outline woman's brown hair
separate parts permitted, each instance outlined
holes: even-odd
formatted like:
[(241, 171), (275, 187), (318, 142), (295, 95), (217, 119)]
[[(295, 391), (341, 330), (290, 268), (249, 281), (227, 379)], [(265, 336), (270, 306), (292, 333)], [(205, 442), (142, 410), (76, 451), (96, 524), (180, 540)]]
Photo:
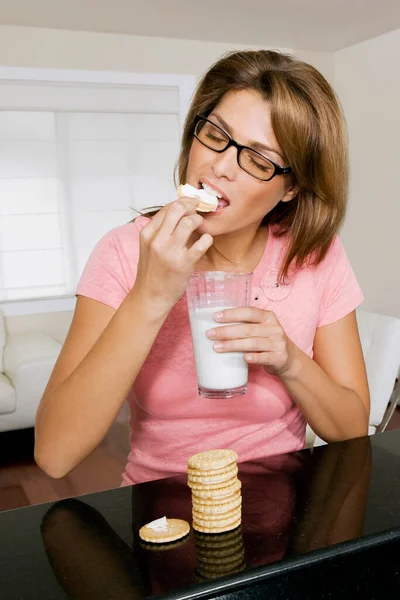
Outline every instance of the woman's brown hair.
[(292, 262), (298, 269), (307, 264), (317, 264), (323, 260), (344, 217), (348, 190), (348, 159), (347, 134), (343, 114), (335, 92), (318, 70), (292, 56), (273, 50), (230, 52), (217, 61), (204, 75), (198, 85), (185, 121), (180, 153), (175, 174), (178, 183), (185, 183), (190, 150), (194, 136), (194, 122), (196, 114), (208, 116), (228, 91), (255, 90), (270, 104), (273, 129), (286, 165), (292, 167), (292, 184), (297, 186), (299, 191), (293, 200), (285, 203), (281, 202), (264, 218), (264, 223), (274, 225), (274, 234), (280, 236), (287, 236), (287, 253), (279, 275), (285, 280)]

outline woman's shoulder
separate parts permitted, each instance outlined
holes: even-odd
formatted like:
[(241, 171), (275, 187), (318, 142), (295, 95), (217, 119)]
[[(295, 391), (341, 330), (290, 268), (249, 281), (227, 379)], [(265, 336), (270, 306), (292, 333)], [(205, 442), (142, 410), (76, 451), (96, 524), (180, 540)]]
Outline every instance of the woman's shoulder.
[(135, 240), (139, 238), (139, 234), (140, 232), (150, 220), (148, 217), (140, 216), (129, 222), (115, 227), (106, 233), (103, 239), (107, 239), (124, 244), (128, 244)]

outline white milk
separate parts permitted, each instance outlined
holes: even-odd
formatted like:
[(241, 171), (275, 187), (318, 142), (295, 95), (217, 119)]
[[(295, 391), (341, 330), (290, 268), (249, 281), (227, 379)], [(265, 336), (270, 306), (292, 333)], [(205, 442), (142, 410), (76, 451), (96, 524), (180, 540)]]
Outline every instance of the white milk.
[(220, 325), (213, 318), (215, 313), (228, 308), (226, 306), (222, 308), (216, 307), (199, 309), (195, 311), (189, 311), (189, 315), (192, 335), (197, 378), (199, 386), (213, 390), (226, 390), (236, 388), (247, 384), (248, 376), (248, 366), (244, 359), (244, 353), (240, 352), (219, 353), (212, 348), (216, 340), (211, 340), (206, 337), (206, 331)]

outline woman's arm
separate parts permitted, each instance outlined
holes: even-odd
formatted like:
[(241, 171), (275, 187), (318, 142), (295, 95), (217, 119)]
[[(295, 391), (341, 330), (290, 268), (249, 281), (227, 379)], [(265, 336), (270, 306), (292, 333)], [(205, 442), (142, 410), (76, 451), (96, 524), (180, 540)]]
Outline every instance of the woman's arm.
[(61, 478), (74, 468), (95, 449), (105, 436), (118, 414), (166, 316), (161, 314), (157, 315), (140, 298), (138, 294), (131, 293), (117, 311), (96, 301), (83, 297), (78, 297), (73, 322), (38, 409), (35, 427), (35, 461), (50, 477)]
[(165, 206), (141, 231), (139, 262), (134, 286), (116, 311), (100, 302), (79, 296), (72, 325), (38, 409), (35, 430), (35, 459), (41, 468), (51, 476), (57, 478), (63, 477), (92, 452), (105, 436), (114, 421), (152, 346), (158, 333), (171, 309), (183, 294), (196, 263), (212, 244), (212, 237), (205, 233), (190, 246), (189, 242), (193, 233), (203, 222), (202, 216), (195, 214), (198, 200), (183, 199)]
[(251, 307), (224, 310), (220, 316), (215, 317), (219, 324), (226, 322), (242, 322), (241, 324), (218, 327), (208, 332), (208, 336), (217, 342), (214, 347), (217, 352), (244, 351), (246, 362), (262, 365), (267, 372), (280, 377), (291, 397), (296, 401), (306, 420), (317, 435), (326, 441), (336, 441), (366, 435), (368, 431), (369, 411), (369, 392), (362, 350), (354, 311), (335, 323), (321, 327), (317, 331), (314, 343), (314, 360), (302, 351), (288, 338), (274, 313)]
[(290, 395), (298, 404), (306, 420), (317, 435), (328, 442), (367, 435), (370, 409), (369, 392), (363, 355), (359, 337), (355, 311), (334, 323), (321, 327), (317, 330), (314, 342), (314, 359), (312, 359), (294, 345), (294, 357), (291, 367), (282, 373), (281, 378)]

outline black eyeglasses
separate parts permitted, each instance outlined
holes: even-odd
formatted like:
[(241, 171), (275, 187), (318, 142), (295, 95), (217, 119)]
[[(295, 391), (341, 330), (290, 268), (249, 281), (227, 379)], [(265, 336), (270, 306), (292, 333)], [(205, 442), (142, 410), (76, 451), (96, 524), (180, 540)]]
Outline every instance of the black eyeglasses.
[(198, 141), (208, 148), (218, 153), (226, 151), (229, 147), (234, 146), (237, 150), (237, 161), (239, 166), (250, 175), (262, 181), (270, 181), (274, 176), (287, 174), (292, 172), (291, 167), (281, 167), (265, 156), (254, 149), (241, 145), (232, 139), (229, 134), (220, 127), (205, 117), (200, 115), (196, 115), (194, 123), (194, 135)]

